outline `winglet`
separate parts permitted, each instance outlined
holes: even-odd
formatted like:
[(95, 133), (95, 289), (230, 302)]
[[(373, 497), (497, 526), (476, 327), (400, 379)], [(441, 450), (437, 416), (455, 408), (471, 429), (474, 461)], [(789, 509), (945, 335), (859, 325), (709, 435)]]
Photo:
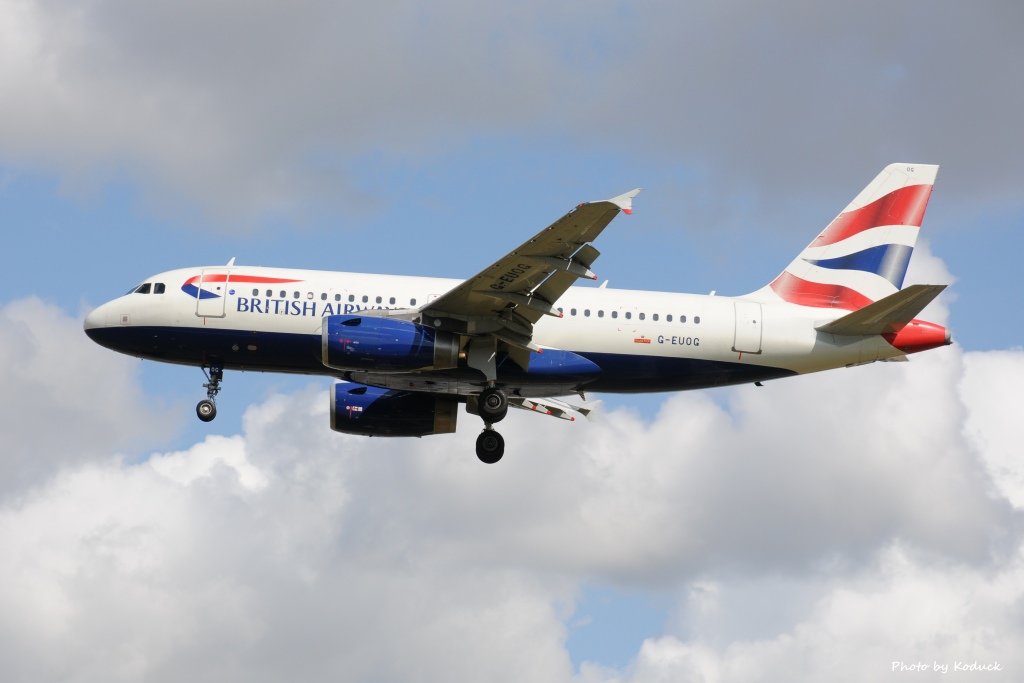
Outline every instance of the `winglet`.
[(615, 205), (626, 214), (632, 214), (632, 199), (638, 195), (641, 192), (642, 188), (636, 188), (628, 192), (607, 200), (603, 200)]

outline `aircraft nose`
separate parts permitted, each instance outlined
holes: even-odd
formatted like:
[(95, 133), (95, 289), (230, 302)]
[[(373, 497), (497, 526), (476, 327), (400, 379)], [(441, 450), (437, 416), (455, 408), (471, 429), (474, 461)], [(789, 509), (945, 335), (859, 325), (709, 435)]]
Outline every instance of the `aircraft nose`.
[(83, 325), (84, 330), (87, 331), (99, 326), (101, 317), (99, 313), (99, 307), (91, 311), (85, 318)]
[(109, 307), (106, 303), (97, 307), (87, 314), (83, 323), (83, 328), (86, 334), (96, 342), (96, 331), (109, 325), (108, 316)]

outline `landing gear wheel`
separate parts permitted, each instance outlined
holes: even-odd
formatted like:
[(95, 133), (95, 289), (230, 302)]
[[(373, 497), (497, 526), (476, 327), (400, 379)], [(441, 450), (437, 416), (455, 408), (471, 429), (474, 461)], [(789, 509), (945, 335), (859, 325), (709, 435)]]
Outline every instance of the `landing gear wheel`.
[(199, 419), (204, 422), (210, 422), (216, 417), (217, 411), (215, 403), (211, 400), (205, 399), (199, 402), (196, 407), (196, 412)]
[(481, 392), (478, 401), (478, 408), (480, 416), (489, 424), (499, 422), (506, 416), (508, 409), (508, 400), (506, 394), (502, 390), (492, 387), (488, 387)]
[(488, 428), (483, 431), (478, 437), (476, 443), (476, 452), (479, 459), (486, 464), (493, 464), (498, 462), (502, 458), (504, 450), (504, 440), (500, 433)]
[(223, 380), (223, 367), (219, 364), (211, 364), (208, 371), (206, 366), (200, 366), (208, 381), (203, 386), (207, 391), (207, 398), (199, 402), (196, 407), (196, 412), (199, 419), (204, 422), (210, 422), (216, 417), (217, 411), (215, 403), (215, 399), (221, 388), (220, 385)]

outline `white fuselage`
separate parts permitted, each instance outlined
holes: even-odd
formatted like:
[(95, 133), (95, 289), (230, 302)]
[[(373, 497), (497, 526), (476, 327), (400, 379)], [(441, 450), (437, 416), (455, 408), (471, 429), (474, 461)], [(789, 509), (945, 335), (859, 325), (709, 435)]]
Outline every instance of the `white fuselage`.
[[(695, 388), (749, 382), (904, 356), (880, 336), (849, 338), (816, 332), (815, 326), (843, 315), (846, 311), (793, 305), (759, 293), (741, 298), (590, 287), (572, 287), (557, 302), (563, 318), (545, 316), (535, 324), (533, 339), (539, 347), (579, 353), (601, 366), (601, 377), (587, 387), (557, 386), (523, 377), (513, 381), (521, 395), (550, 395), (584, 389), (601, 391), (654, 391)], [(394, 376), (369, 373), (343, 373), (322, 364), (317, 352), (324, 317), (384, 309), (415, 309), (455, 287), (461, 280), (256, 267), (222, 266), (167, 271), (146, 280), (150, 293), (132, 292), (96, 308), (86, 320), (86, 330), (99, 343), (134, 356), (202, 366), (215, 360), (227, 368), (323, 374), (394, 387)], [(471, 393), (474, 384), (470, 369), (457, 381), (449, 374), (448, 393)], [(402, 385), (413, 388), (438, 372), (402, 373)]]

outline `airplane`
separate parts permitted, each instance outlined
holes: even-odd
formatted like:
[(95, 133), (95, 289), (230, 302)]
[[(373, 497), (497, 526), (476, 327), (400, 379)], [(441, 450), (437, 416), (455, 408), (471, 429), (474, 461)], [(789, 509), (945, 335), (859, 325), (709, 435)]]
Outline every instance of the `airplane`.
[(484, 420), (475, 451), (481, 461), (494, 464), (504, 456), (504, 439), (494, 428), (512, 406), (571, 421), (590, 410), (556, 398), (596, 392), (662, 392), (751, 383), (880, 361), (905, 361), (907, 355), (951, 344), (951, 333), (942, 325), (915, 318), (946, 285), (902, 285), (939, 167), (935, 165), (899, 163), (887, 165), (775, 279), (756, 291), (739, 297), (573, 286), (578, 279), (597, 279), (591, 268), (599, 253), (592, 243), (619, 213), (630, 213), (639, 188), (607, 200), (582, 203), (497, 261), (466, 280), (241, 266), (202, 266), (162, 272), (90, 312), (83, 322), (86, 334), (100, 345), (139, 358), (201, 367), (208, 396), (195, 406), (200, 421), (213, 420), (225, 369), (329, 375), (337, 380), (330, 395), (332, 430), (372, 436), (421, 436), (454, 432), (460, 407)]

